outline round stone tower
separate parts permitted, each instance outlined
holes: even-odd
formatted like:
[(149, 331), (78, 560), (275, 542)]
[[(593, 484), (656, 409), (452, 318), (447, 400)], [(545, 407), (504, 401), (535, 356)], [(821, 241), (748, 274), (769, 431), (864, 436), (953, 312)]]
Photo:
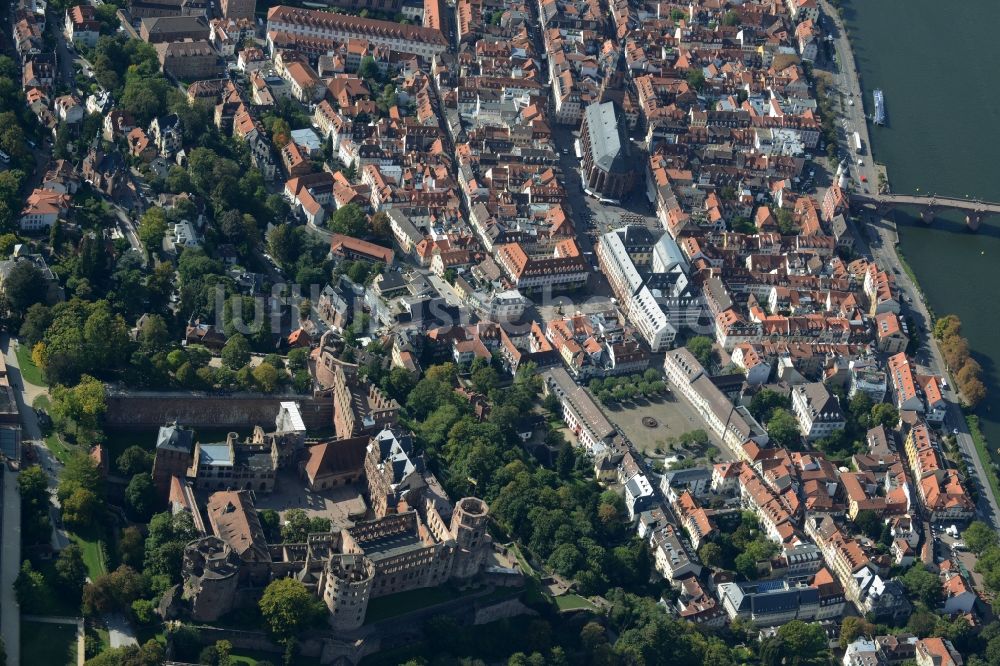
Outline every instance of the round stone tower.
[(329, 624), (336, 630), (347, 631), (358, 629), (363, 625), (375, 572), (374, 565), (368, 557), (355, 554), (333, 555), (327, 563), (323, 599), (330, 611)]
[(489, 508), (485, 502), (477, 498), (467, 497), (458, 501), (453, 512), (450, 527), (451, 534), (456, 543), (456, 551), (452, 571), (453, 578), (468, 578), (477, 574), (482, 566), (489, 543), (489, 537), (486, 532), (487, 528)]

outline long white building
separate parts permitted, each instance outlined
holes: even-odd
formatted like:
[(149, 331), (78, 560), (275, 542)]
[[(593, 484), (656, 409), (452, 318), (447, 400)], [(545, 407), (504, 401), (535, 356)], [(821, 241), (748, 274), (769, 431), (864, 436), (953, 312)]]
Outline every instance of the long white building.
[(366, 40), (373, 45), (384, 47), (396, 52), (413, 54), (429, 58), (447, 50), (448, 43), (441, 30), (341, 14), (280, 5), (269, 8), (267, 18), (267, 33), (286, 33), (299, 36), (345, 42), (350, 39)]
[(732, 453), (738, 457), (743, 457), (743, 444), (751, 440), (762, 446), (768, 443), (768, 434), (745, 407), (734, 405), (711, 380), (703, 367), (687, 349), (679, 348), (668, 351), (665, 356), (664, 370), (667, 380), (676, 391), (695, 407), (710, 430), (725, 443)]
[(676, 329), (669, 321), (649, 287), (644, 285), (642, 277), (636, 269), (618, 233), (610, 232), (601, 237), (596, 249), (599, 263), (602, 271), (608, 279), (614, 292), (619, 299), (622, 311), (646, 341), (654, 353), (667, 349), (672, 346), (677, 333)]

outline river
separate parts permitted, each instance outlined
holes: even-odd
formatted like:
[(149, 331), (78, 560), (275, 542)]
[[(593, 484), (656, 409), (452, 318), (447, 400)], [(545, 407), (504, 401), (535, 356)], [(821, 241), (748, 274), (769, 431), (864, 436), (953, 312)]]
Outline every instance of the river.
[[(983, 0), (945, 4), (930, 0), (856, 0), (845, 7), (845, 18), (865, 94), (866, 111), (871, 114), (871, 90), (883, 88), (889, 126), (870, 128), (875, 159), (887, 166), (892, 190), (897, 193), (928, 193), (1000, 201), (1000, 170), (997, 166), (1000, 130), (1000, 88), (988, 72), (998, 50), (994, 27), (1000, 22), (1000, 3)], [(977, 234), (970, 233), (957, 215), (940, 215), (928, 226), (917, 217), (897, 213), (903, 255), (916, 274), (930, 306), (937, 315), (953, 313), (959, 316), (975, 358), (982, 364), (988, 397), (977, 411), (992, 449), (1000, 443), (1000, 344), (1000, 303), (994, 290), (1000, 281), (1000, 217), (986, 220)]]

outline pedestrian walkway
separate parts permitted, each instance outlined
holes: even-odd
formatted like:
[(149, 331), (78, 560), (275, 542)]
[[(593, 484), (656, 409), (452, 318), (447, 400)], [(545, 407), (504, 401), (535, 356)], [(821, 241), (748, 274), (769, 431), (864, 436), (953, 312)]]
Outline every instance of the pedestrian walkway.
[(20, 664), (20, 611), (14, 590), (14, 584), (20, 569), (21, 520), (20, 497), (17, 487), (17, 474), (4, 466), (2, 478), (2, 512), (0, 512), (2, 541), (0, 548), (0, 622), (0, 634), (3, 638), (9, 664)]
[(134, 631), (128, 621), (124, 616), (116, 614), (111, 614), (104, 617), (105, 623), (109, 632), (109, 640), (111, 648), (124, 647), (131, 645), (138, 645), (138, 641)]

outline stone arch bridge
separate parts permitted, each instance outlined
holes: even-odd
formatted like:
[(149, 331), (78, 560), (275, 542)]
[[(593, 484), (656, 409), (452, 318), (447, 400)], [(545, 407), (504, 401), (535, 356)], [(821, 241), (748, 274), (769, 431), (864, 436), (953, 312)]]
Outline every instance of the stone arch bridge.
[(967, 227), (973, 231), (978, 230), (982, 222), (987, 218), (994, 215), (1000, 215), (1000, 203), (971, 199), (934, 196), (924, 196), (900, 194), (868, 194), (855, 192), (850, 195), (851, 206), (873, 207), (878, 215), (884, 215), (894, 209), (905, 206), (918, 208), (921, 219), (930, 225), (939, 211), (954, 210), (964, 214)]

